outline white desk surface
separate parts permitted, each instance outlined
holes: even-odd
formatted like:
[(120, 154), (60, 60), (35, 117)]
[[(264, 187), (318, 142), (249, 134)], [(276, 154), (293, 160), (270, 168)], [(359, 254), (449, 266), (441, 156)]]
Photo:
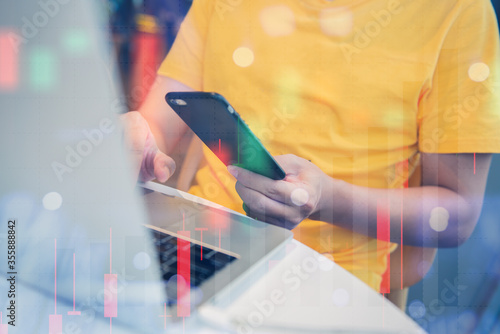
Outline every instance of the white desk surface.
[[(227, 332), (246, 333), (320, 333), (343, 332), (386, 333), (424, 333), (424, 331), (404, 313), (390, 302), (343, 268), (296, 240), (291, 240), (280, 254), (276, 254), (268, 264), (273, 269), (266, 272), (234, 302), (228, 307), (202, 306), (199, 311), (200, 318), (211, 323), (211, 326), (203, 327), (204, 321), (193, 320), (186, 329), (190, 328), (196, 332), (205, 333), (219, 332), (224, 328)], [(180, 191), (155, 183), (148, 183), (143, 186), (149, 189), (195, 201), (207, 205), (223, 208), (219, 205)]]

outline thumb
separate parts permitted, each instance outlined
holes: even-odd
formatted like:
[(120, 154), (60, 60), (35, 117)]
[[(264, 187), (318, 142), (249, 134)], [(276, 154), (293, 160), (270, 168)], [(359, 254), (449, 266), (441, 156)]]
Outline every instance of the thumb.
[(175, 161), (164, 153), (158, 150), (154, 158), (154, 175), (158, 181), (162, 183), (167, 181), (171, 177), (175, 171), (176, 167)]
[(150, 131), (148, 132), (142, 157), (142, 161), (139, 176), (142, 182), (150, 181), (155, 178), (160, 182), (165, 182), (175, 172), (175, 163), (173, 159), (162, 152), (158, 148)]
[(285, 154), (287, 155), (282, 155), (274, 156), (274, 158), (277, 162), (287, 174), (292, 174), (294, 175), (298, 173), (300, 165), (299, 161), (298, 161), (300, 158), (292, 154)]

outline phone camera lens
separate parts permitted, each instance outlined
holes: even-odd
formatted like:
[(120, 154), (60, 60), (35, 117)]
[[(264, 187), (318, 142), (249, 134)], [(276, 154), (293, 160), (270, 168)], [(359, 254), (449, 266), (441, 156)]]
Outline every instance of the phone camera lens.
[(181, 99), (172, 99), (170, 100), (171, 104), (183, 106), (187, 105), (187, 102)]

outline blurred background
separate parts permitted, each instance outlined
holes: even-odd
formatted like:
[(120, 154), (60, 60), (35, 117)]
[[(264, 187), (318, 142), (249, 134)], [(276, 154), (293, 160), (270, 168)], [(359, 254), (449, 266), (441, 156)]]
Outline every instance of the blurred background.
[(137, 110), (147, 93), (156, 76), (156, 70), (172, 45), (180, 25), (183, 19), (191, 5), (192, 0), (102, 0), (107, 2), (110, 20), (110, 28), (112, 33), (114, 46), (118, 58), (118, 62), (124, 90), (127, 94), (128, 110)]
[[(424, 279), (410, 289), (406, 312), (425, 329), (431, 333), (500, 333), (500, 223), (498, 218), (500, 205), (500, 157), (495, 156), (491, 168), (482, 215), (473, 236), (458, 249), (445, 249), (439, 250), (435, 261)], [(114, 48), (118, 57), (119, 70), (125, 92), (128, 110), (136, 110), (144, 99), (150, 86), (154, 82), (156, 70), (171, 46), (181, 23), (193, 0), (105, 0), (110, 14), (110, 28), (112, 32)], [(173, 156), (177, 162), (182, 160), (186, 147), (181, 144)], [(500, 7), (500, 0), (492, 0), (498, 17)], [(175, 185), (176, 181), (175, 177), (168, 181), (170, 185)], [(421, 263), (422, 268), (431, 264)]]

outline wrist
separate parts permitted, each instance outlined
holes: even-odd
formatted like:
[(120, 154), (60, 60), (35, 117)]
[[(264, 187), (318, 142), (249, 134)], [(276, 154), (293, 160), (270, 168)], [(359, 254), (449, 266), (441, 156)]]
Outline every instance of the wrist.
[(326, 212), (326, 208), (328, 207), (328, 198), (331, 198), (331, 188), (332, 178), (322, 172), (322, 176), (319, 181), (320, 188), (319, 197), (314, 211), (310, 214), (309, 219), (316, 220), (324, 220), (324, 216)]
[(345, 215), (345, 210), (352, 207), (347, 202), (350, 184), (342, 180), (333, 178), (325, 174), (322, 180), (322, 186), (318, 203), (315, 209), (309, 218), (314, 220), (318, 220), (331, 223), (341, 221), (343, 216)]

